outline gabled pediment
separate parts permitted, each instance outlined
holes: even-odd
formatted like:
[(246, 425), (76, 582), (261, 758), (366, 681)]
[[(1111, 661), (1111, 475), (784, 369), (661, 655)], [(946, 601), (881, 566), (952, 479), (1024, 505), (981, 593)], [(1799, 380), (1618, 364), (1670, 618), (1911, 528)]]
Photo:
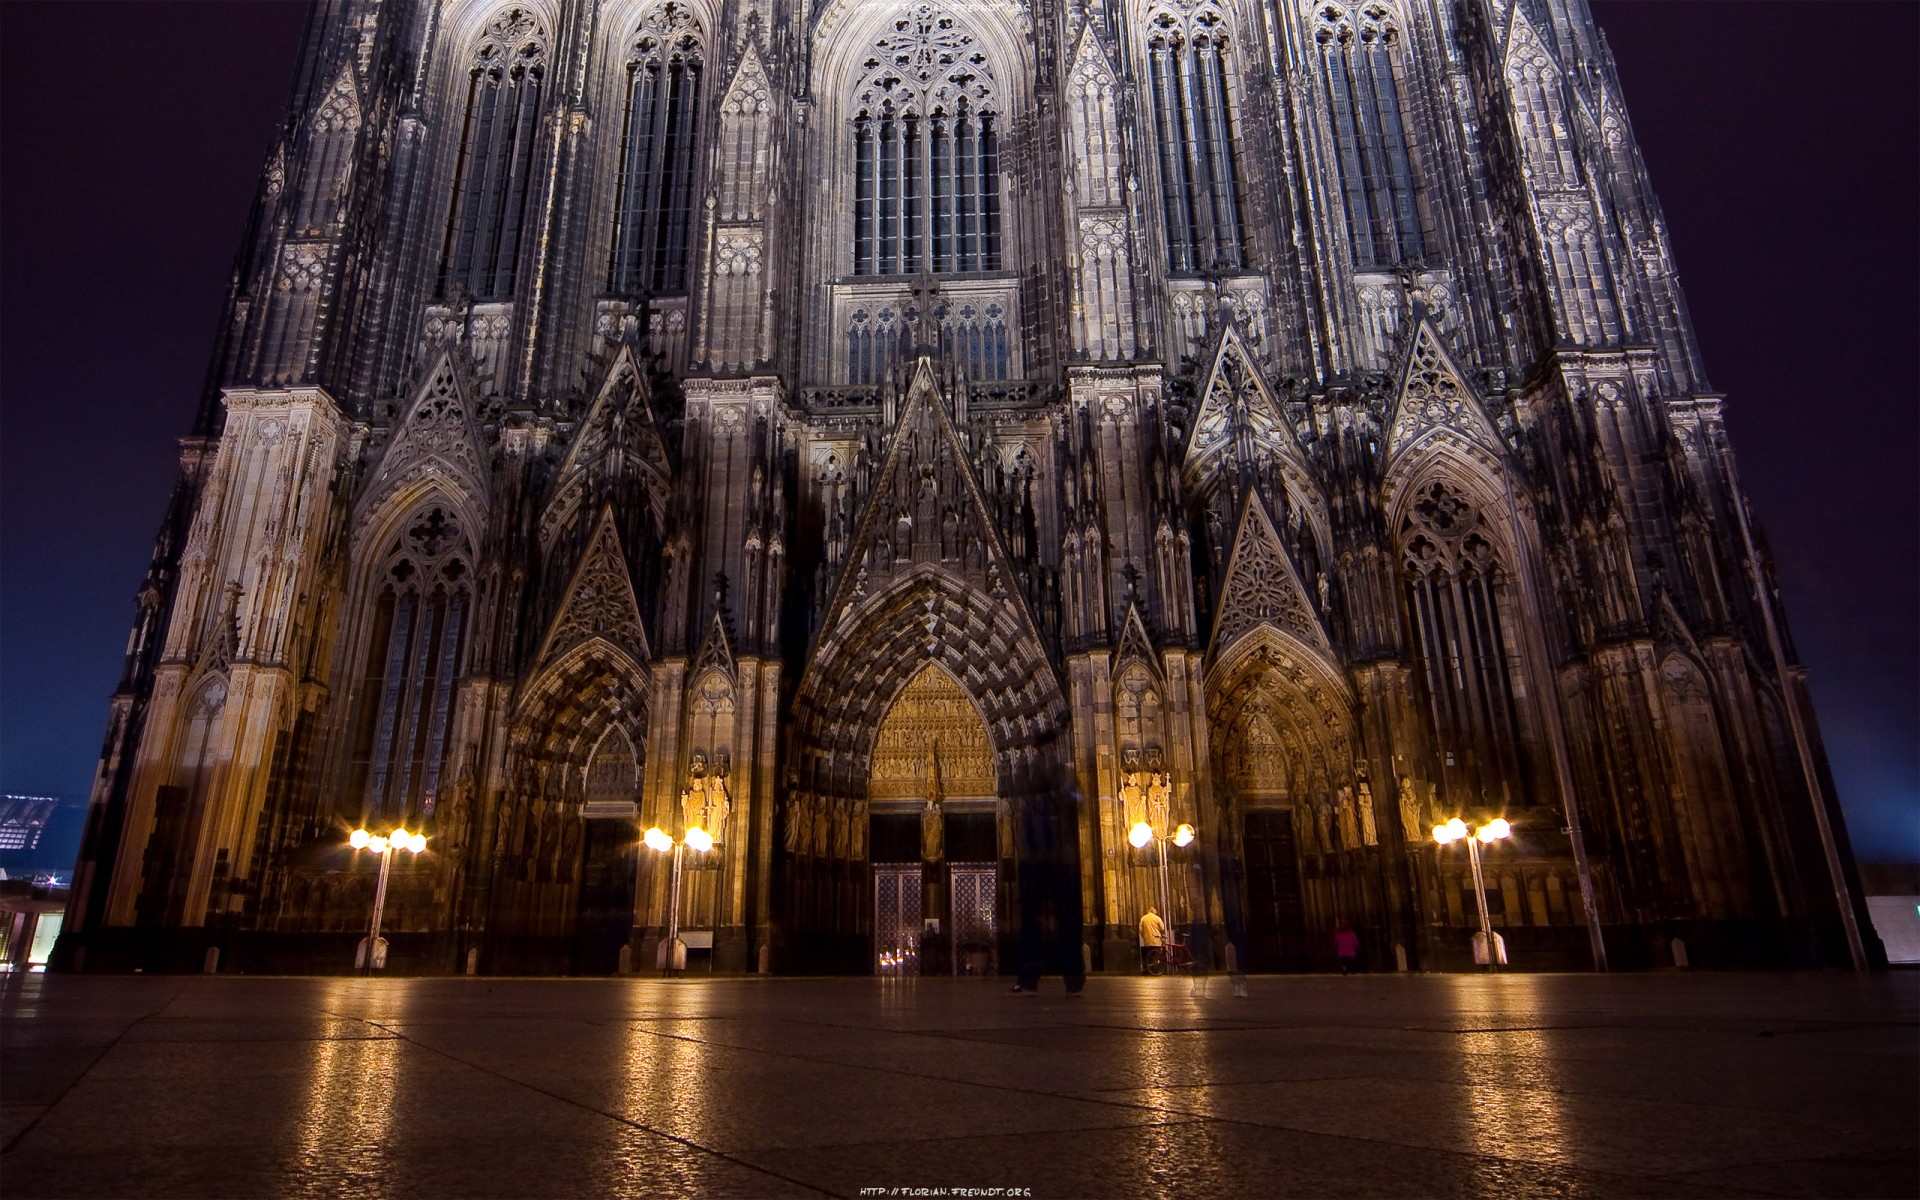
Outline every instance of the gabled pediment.
[(449, 352), (443, 353), (401, 418), (397, 420), (378, 467), (372, 473), (359, 507), (370, 508), (382, 499), (429, 476), (438, 476), (470, 501), (479, 502), (486, 498), (486, 457), (479, 431), (472, 417), (471, 388)]
[(735, 662), (729, 633), (722, 613), (716, 609), (709, 623), (707, 631), (688, 677), (698, 682), (708, 671), (719, 671), (730, 681), (735, 678)]
[(969, 460), (968, 450), (949, 416), (930, 361), (924, 357), (916, 364), (886, 453), (860, 517), (822, 626), (831, 631), (870, 596), (913, 573), (939, 573), (993, 598), (1039, 636)]
[(313, 129), (316, 134), (338, 129), (358, 129), (362, 118), (362, 110), (357, 83), (351, 65), (343, 67), (320, 104), (314, 111)]
[(629, 475), (638, 479), (649, 498), (655, 523), (664, 521), (671, 485), (672, 465), (651, 404), (650, 386), (629, 344), (623, 344), (614, 358), (588, 410), (576, 428), (570, 446), (555, 475), (554, 490), (541, 516), (540, 532), (543, 547), (551, 547), (559, 531), (568, 525), (594, 497), (596, 481), (616, 482)]
[(1240, 639), (1259, 626), (1269, 626), (1318, 652), (1329, 662), (1335, 661), (1331, 644), (1277, 530), (1256, 493), (1249, 493), (1243, 506), (1226, 572), (1209, 650), (1209, 658), (1215, 660)]
[(1121, 629), (1119, 641), (1114, 654), (1112, 672), (1117, 677), (1129, 663), (1140, 662), (1157, 678), (1160, 674), (1159, 662), (1136, 602), (1130, 602)]
[(769, 75), (756, 46), (749, 40), (722, 97), (720, 111), (723, 116), (754, 116), (770, 111), (772, 88)]
[(1231, 321), (1224, 327), (1203, 382), (1182, 470), (1190, 487), (1202, 483), (1208, 475), (1252, 457), (1254, 463), (1277, 458), (1291, 481), (1295, 473), (1306, 483), (1305, 459), (1285, 413)]
[(1488, 413), (1464, 380), (1464, 376), (1440, 340), (1431, 323), (1423, 318), (1417, 325), (1389, 417), (1385, 458), (1390, 465), (1416, 447), (1431, 441), (1446, 441), (1472, 448), (1499, 461), (1505, 457), (1505, 445)]
[(535, 659), (536, 672), (586, 642), (598, 639), (614, 646), (644, 667), (651, 658), (628, 562), (621, 547), (613, 511), (609, 505), (602, 513)]
[(1072, 54), (1068, 77), (1076, 87), (1096, 82), (1111, 84), (1117, 77), (1106, 49), (1093, 27), (1093, 23), (1089, 20), (1083, 27)]

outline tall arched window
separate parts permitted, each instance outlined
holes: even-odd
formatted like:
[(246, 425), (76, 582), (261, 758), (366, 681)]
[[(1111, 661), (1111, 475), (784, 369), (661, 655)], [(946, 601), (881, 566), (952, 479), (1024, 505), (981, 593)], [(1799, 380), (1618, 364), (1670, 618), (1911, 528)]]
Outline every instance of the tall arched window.
[(1244, 232), (1237, 193), (1236, 130), (1227, 82), (1230, 77), (1228, 23), (1220, 8), (1204, 2), (1187, 9), (1157, 8), (1151, 16), (1147, 36), (1148, 62), (1170, 267), (1175, 273), (1243, 267)]
[(686, 287), (687, 249), (690, 235), (697, 124), (703, 77), (703, 48), (700, 27), (685, 7), (670, 0), (647, 14), (628, 58), (628, 93), (622, 142), (622, 161), (615, 210), (617, 220), (609, 286), (616, 293), (677, 292)]
[(894, 21), (863, 66), (863, 76), (853, 98), (852, 142), (855, 176), (853, 272), (858, 275), (942, 274), (1000, 269), (999, 127), (1000, 109), (986, 57), (953, 16), (931, 5), (921, 4)]
[(1413, 175), (1394, 62), (1401, 43), (1400, 23), (1390, 7), (1375, 0), (1351, 8), (1331, 0), (1315, 8), (1313, 36), (1320, 46), (1343, 195), (1355, 262), (1362, 267), (1391, 266), (1420, 260), (1423, 250)]
[(509, 299), (514, 293), (521, 234), (534, 181), (547, 38), (529, 10), (511, 7), (490, 23), (473, 55), (462, 122), (456, 193), (444, 246), (441, 291), (461, 286), (476, 300)]
[(1400, 522), (1400, 538), (1408, 589), (1409, 611), (1442, 754), (1449, 767), (1448, 780), (1498, 799), (1502, 784), (1522, 782), (1521, 726), (1512, 677), (1517, 669), (1506, 632), (1512, 621), (1506, 609), (1507, 573), (1478, 509), (1464, 494), (1441, 481), (1421, 486)]
[(405, 523), (388, 547), (375, 580), (369, 631), (358, 690), (351, 787), (364, 796), (367, 813), (399, 816), (417, 812), (423, 799), (437, 791), (451, 730), (450, 719), (456, 673), (463, 655), (471, 592), (468, 540), (450, 509), (435, 504)]

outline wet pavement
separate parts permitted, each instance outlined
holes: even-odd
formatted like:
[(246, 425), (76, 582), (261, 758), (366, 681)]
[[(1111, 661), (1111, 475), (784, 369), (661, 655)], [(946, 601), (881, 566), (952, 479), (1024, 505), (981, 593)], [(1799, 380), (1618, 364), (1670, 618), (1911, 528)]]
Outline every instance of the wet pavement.
[(1078, 1000), (1047, 979), (1039, 996), (1008, 996), (996, 980), (606, 980), (7, 977), (0, 989), (0, 1191), (6, 1196), (1114, 1196), (1449, 1195), (1526, 1196), (1909, 1196), (1920, 1194), (1920, 972), (1871, 976), (1734, 974), (1284, 977), (1251, 979), (1251, 997), (1234, 998), (1226, 981), (1095, 977)]

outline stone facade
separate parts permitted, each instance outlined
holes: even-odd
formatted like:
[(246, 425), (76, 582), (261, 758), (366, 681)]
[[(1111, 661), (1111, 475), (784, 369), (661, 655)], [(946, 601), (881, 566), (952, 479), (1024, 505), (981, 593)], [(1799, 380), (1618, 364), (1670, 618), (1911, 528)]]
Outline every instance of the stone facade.
[[(1680, 936), (1696, 962), (1865, 962), (1852, 865), (1805, 687), (1743, 499), (1607, 49), (1579, 0), (894, 0), (419, 0), (330, 0), (317, 6), (291, 109), (264, 172), (212, 374), (146, 581), (97, 779), (61, 962), (86, 969), (183, 966), (344, 967), (373, 897), (373, 859), (343, 845), (355, 825), (424, 830), (429, 852), (395, 864), (385, 916), (398, 968), (603, 972), (651, 964), (672, 904), (719, 971), (985, 970), (1007, 962), (1033, 830), (1074, 830), (1087, 946), (1097, 965), (1130, 970), (1135, 921), (1160, 892), (1216, 960), (1278, 970), (1323, 964), (1345, 919), (1380, 963), (1455, 964), (1477, 919), (1464, 852), (1432, 843), (1435, 822), (1506, 815), (1517, 837), (1487, 853), (1490, 910), (1517, 963), (1659, 965)], [(716, 838), (678, 881), (638, 831), (698, 826)], [(1198, 830), (1190, 847), (1129, 844), (1138, 824)]]

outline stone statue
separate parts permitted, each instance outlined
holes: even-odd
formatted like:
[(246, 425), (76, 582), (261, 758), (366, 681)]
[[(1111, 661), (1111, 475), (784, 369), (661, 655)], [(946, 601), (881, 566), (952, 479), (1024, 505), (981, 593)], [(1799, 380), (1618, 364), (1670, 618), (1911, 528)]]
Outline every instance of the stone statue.
[(785, 805), (784, 820), (784, 848), (788, 854), (802, 854), (806, 839), (805, 798), (797, 794), (791, 794)]
[(1138, 781), (1140, 777), (1138, 773), (1130, 771), (1123, 774), (1120, 796), (1125, 824), (1129, 830), (1135, 825), (1146, 820), (1146, 808), (1145, 793)]
[(1146, 792), (1146, 805), (1147, 819), (1157, 832), (1162, 834), (1171, 833), (1170, 801), (1171, 797), (1170, 776), (1163, 772), (1155, 772), (1150, 777)]
[(1353, 800), (1352, 788), (1343, 786), (1340, 790), (1338, 801), (1338, 818), (1343, 850), (1357, 848), (1361, 843)]
[(1400, 781), (1399, 800), (1400, 815), (1405, 837), (1410, 842), (1424, 841), (1427, 826), (1416, 791), (1414, 782), (1410, 776), (1402, 776)]
[(1372, 793), (1369, 782), (1363, 777), (1357, 781), (1356, 792), (1361, 833), (1364, 844), (1370, 846), (1379, 844), (1378, 833)]
[(942, 807), (936, 800), (929, 798), (921, 813), (922, 860), (931, 864), (944, 860), (944, 816)]
[(708, 776), (704, 782), (705, 797), (703, 827), (718, 840), (724, 840), (731, 809), (730, 796), (724, 775), (716, 773)]

